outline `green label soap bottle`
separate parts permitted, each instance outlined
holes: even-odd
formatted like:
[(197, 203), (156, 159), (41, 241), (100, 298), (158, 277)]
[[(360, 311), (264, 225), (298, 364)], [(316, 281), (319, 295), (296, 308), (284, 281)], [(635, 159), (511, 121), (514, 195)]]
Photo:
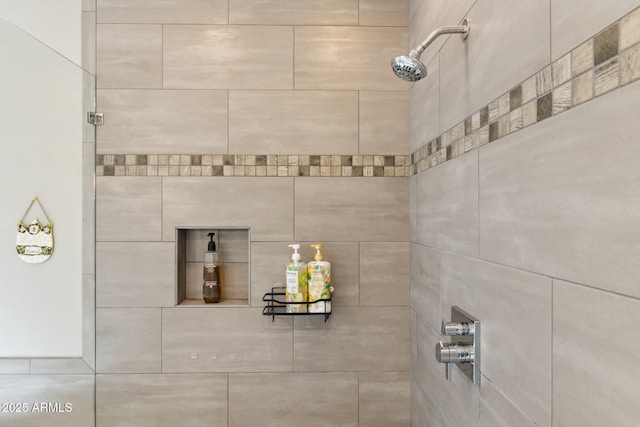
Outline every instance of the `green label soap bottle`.
[(301, 245), (297, 244), (292, 244), (288, 246), (294, 250), (291, 261), (286, 265), (286, 284), (285, 301), (288, 303), (286, 308), (287, 312), (293, 313), (298, 312), (306, 312), (306, 304), (289, 304), (296, 302), (307, 302), (307, 264), (300, 260), (300, 255), (298, 251)]

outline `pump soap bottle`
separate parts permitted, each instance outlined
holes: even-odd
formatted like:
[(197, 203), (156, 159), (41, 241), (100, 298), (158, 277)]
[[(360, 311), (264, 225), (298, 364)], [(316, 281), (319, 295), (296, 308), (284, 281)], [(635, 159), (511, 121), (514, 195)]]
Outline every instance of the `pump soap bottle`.
[(206, 303), (218, 303), (220, 300), (220, 285), (218, 263), (218, 253), (215, 242), (213, 240), (214, 233), (212, 232), (207, 234), (210, 238), (210, 242), (208, 244), (207, 252), (205, 252), (204, 261), (203, 284), (203, 298)]
[(322, 313), (331, 313), (331, 301), (319, 301), (331, 298), (331, 265), (328, 261), (324, 260), (321, 252), (322, 244), (309, 245), (317, 250), (313, 261), (308, 262), (308, 299), (309, 303), (315, 303), (308, 306), (309, 312)]
[[(297, 244), (287, 245), (294, 250), (291, 261), (286, 265), (286, 285), (285, 300), (287, 303), (300, 302), (307, 302), (307, 264), (300, 260), (300, 255), (298, 251), (301, 245)], [(287, 304), (286, 310), (290, 313), (305, 312), (307, 307), (306, 304)]]

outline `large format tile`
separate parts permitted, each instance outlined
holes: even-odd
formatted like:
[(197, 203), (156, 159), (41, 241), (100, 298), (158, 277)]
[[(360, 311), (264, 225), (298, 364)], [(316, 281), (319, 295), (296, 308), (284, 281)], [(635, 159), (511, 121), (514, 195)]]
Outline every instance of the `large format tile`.
[(161, 226), (162, 222), (162, 182), (161, 178), (151, 177), (96, 177), (96, 241), (158, 241), (162, 240)]
[(420, 390), (416, 381), (412, 378), (411, 387), (411, 427), (446, 427), (442, 420), (442, 415), (440, 415), (438, 408), (423, 394), (422, 390)]
[[(441, 127), (443, 131), (450, 128), (537, 72), (549, 63), (549, 2), (514, 2), (510, 0), (496, 0), (488, 2), (477, 2), (467, 15), (471, 20), (471, 29), (469, 37), (465, 43), (457, 35), (451, 36), (440, 52), (440, 99)], [(497, 78), (487, 78), (487, 76), (500, 76)], [(495, 26), (488, 23), (500, 23)]]
[(294, 367), (296, 372), (331, 371), (404, 371), (409, 369), (410, 336), (409, 329), (409, 309), (405, 307), (343, 307), (334, 309), (329, 320), (325, 323), (323, 316), (305, 317), (296, 317), (294, 324)]
[(584, 2), (579, 0), (551, 1), (551, 9), (552, 61), (557, 59), (586, 40), (607, 27), (612, 23), (639, 6), (638, 0), (619, 0), (610, 4), (601, 2), (590, 1), (588, 7), (584, 7)]
[(96, 342), (95, 325), (96, 327), (95, 296), (96, 289), (95, 282), (95, 274), (83, 274), (82, 303), (82, 360), (93, 370), (95, 370), (95, 346)]
[(174, 306), (176, 301), (175, 245), (171, 243), (157, 242), (97, 242), (96, 249), (98, 259), (96, 273), (96, 307), (153, 307)]
[[(323, 241), (406, 241), (408, 237), (408, 182), (406, 178), (340, 178), (334, 177), (328, 178), (306, 178), (296, 178), (295, 193), (295, 239), (306, 241), (316, 240)], [(322, 221), (319, 226), (319, 217)]]
[(410, 377), (409, 372), (360, 372), (359, 377), (359, 426), (384, 427), (392, 426), (397, 427), (410, 426)]
[(439, 329), (442, 318), (440, 311), (440, 272), (441, 254), (438, 250), (417, 244), (412, 243), (410, 247), (410, 303), (413, 310), (426, 322), (434, 329)]
[(262, 153), (269, 154), (289, 153), (304, 154), (352, 154), (358, 152), (358, 93), (354, 91), (230, 91), (229, 96), (229, 152), (248, 154)]
[[(94, 376), (90, 374), (79, 374), (75, 375), (0, 375), (0, 401), (2, 405), (0, 413), (0, 425), (14, 427), (61, 426), (70, 427), (85, 427), (94, 425)], [(10, 404), (19, 404), (17, 408)]]
[(163, 82), (165, 88), (202, 89), (293, 89), (293, 27), (277, 26), (221, 26), (191, 25), (187, 26), (165, 25), (163, 35)]
[(358, 0), (359, 12), (359, 25), (364, 26), (408, 26), (408, 0)]
[[(640, 84), (634, 82), (623, 91), (617, 91), (565, 112), (480, 149), (480, 255), (486, 259), (559, 278), (640, 297), (636, 279), (640, 274), (640, 267), (635, 255), (640, 249), (640, 234), (631, 231), (637, 227), (637, 213), (640, 209), (640, 194), (632, 183), (640, 181), (640, 171), (634, 160), (640, 156), (640, 146), (637, 142), (640, 124), (636, 117), (637, 100), (640, 96)], [(614, 141), (614, 148), (603, 150), (603, 141)]]
[(494, 385), (505, 393), (516, 405), (539, 425), (551, 426), (551, 279), (526, 272), (470, 258), (444, 254), (440, 268), (441, 282), (441, 313), (444, 320), (451, 320), (451, 306), (458, 306), (481, 321), (481, 371)]
[(97, 376), (96, 387), (96, 418), (98, 426), (178, 426), (227, 426), (227, 376), (220, 374), (200, 374), (135, 374), (123, 375), (113, 374)]
[(440, 99), (438, 95), (439, 91), (439, 62), (437, 59), (425, 64), (428, 68), (428, 77), (412, 85), (409, 94), (409, 152), (412, 153), (439, 136), (445, 130), (440, 130)]
[(409, 306), (409, 285), (410, 267), (409, 244), (405, 242), (373, 242), (360, 244), (360, 306)]
[(98, 91), (98, 101), (99, 109), (106, 117), (104, 125), (96, 128), (100, 152), (124, 154), (225, 153), (228, 147), (227, 138), (228, 129), (227, 92), (203, 90), (197, 91), (169, 90), (105, 90)]
[(229, 24), (276, 25), (358, 25), (358, 2), (353, 0), (233, 0), (229, 0)]
[(307, 26), (309, 27), (297, 27), (295, 33), (295, 90), (407, 90), (407, 83), (397, 78), (390, 69), (390, 59), (399, 54), (405, 54), (407, 43), (407, 29), (400, 27), (352, 27), (342, 26), (322, 27)]
[(164, 309), (162, 319), (162, 350), (163, 372), (292, 372), (293, 359), (292, 319), (279, 317), (274, 320), (262, 314), (262, 309), (204, 307), (206, 308), (182, 308)]
[(417, 242), (444, 250), (473, 255), (477, 254), (478, 249), (478, 151), (473, 151), (419, 174), (417, 180)]
[(517, 408), (506, 396), (484, 377), (482, 379), (482, 386), (480, 389), (480, 427), (511, 427), (515, 426), (522, 427), (533, 427), (538, 425)]
[(302, 425), (312, 427), (338, 426), (351, 427), (358, 427), (358, 379), (356, 373), (340, 372), (341, 373), (269, 374), (229, 374), (229, 425), (240, 427), (266, 426), (279, 427), (296, 427)]
[(164, 179), (163, 192), (163, 239), (167, 241), (175, 240), (175, 228), (184, 226), (213, 228), (220, 227), (250, 227), (252, 241), (277, 240), (291, 240), (293, 230), (293, 178), (277, 177), (260, 180), (248, 177), (215, 177), (201, 178), (178, 177)]
[(636, 425), (640, 415), (640, 408), (637, 399), (639, 376), (636, 368), (640, 351), (640, 332), (634, 327), (640, 320), (640, 301), (633, 299), (561, 281), (554, 281), (554, 313), (553, 359), (554, 387), (553, 396), (554, 426), (575, 425), (590, 427), (609, 425), (629, 426)]
[(380, 155), (384, 154), (393, 155), (408, 153), (409, 129), (409, 100), (407, 91), (398, 92), (382, 91), (361, 91), (359, 95), (359, 145), (358, 152), (362, 154), (373, 154)]
[(161, 25), (121, 24), (116, 25), (108, 24), (98, 24), (97, 33), (97, 88), (162, 88), (163, 63), (162, 50), (163, 42)]
[(156, 23), (209, 24), (226, 24), (228, 19), (227, 0), (164, 0), (160, 3), (156, 0), (97, 0), (99, 23)]
[[(332, 297), (332, 307), (347, 306), (359, 306), (360, 287), (359, 264), (359, 247), (357, 242), (299, 242), (301, 246), (300, 252), (302, 260), (312, 260), (315, 252), (309, 245), (315, 243), (323, 243), (322, 252), (325, 260), (331, 262), (331, 285), (335, 288)], [(263, 306), (262, 298), (265, 293), (270, 291), (275, 285), (282, 286), (286, 285), (285, 266), (291, 259), (292, 250), (286, 246), (292, 242), (257, 242), (252, 244), (251, 274), (252, 280), (251, 290), (252, 306)]]
[(157, 308), (96, 308), (96, 372), (101, 373), (157, 373), (161, 371), (161, 309)]

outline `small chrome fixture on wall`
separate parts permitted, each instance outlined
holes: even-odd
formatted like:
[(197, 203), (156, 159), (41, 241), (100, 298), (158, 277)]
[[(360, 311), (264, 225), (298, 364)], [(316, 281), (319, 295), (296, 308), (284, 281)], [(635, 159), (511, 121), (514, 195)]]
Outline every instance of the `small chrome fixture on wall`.
[(447, 364), (447, 379), (451, 381), (451, 368), (453, 363), (475, 384), (480, 384), (480, 322), (455, 305), (451, 310), (451, 322), (442, 322), (441, 334), (447, 336), (455, 336), (458, 338), (456, 343), (445, 343), (441, 341), (436, 345), (436, 358), (438, 362)]
[(460, 26), (448, 26), (439, 28), (434, 31), (418, 46), (414, 49), (410, 51), (408, 56), (397, 56), (391, 61), (391, 65), (394, 72), (401, 79), (412, 82), (418, 81), (427, 75), (427, 68), (419, 59), (424, 50), (438, 37), (445, 34), (451, 34), (460, 33), (463, 41), (467, 39), (470, 31), (470, 20), (465, 18)]

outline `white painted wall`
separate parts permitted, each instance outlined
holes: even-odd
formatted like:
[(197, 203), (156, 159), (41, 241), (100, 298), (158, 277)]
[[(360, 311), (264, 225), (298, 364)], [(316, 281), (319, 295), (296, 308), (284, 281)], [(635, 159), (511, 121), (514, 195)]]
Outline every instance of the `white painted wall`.
[(81, 0), (0, 0), (0, 18), (13, 23), (42, 42), (77, 64), (81, 64)]
[[(48, 1), (22, 1), (0, 0), (0, 17), (15, 21), (17, 26), (0, 20), (0, 157), (2, 164), (0, 171), (0, 326), (0, 357), (79, 357), (82, 353), (82, 119), (82, 71), (80, 67), (80, 0)], [(15, 249), (17, 224), (34, 195), (39, 197), (54, 225), (55, 248), (53, 256), (43, 264), (26, 264), (18, 258)], [(36, 208), (33, 212), (44, 223), (44, 218)], [(30, 36), (16, 26), (25, 28)], [(55, 47), (61, 54), (47, 47)]]

